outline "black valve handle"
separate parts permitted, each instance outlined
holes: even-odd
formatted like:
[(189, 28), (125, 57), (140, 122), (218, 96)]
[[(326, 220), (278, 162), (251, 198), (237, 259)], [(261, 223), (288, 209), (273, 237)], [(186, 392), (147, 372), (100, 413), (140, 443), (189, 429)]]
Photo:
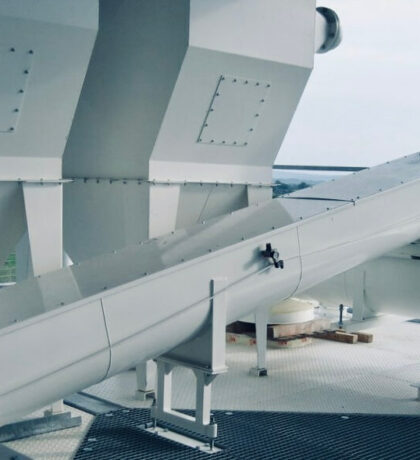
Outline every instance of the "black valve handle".
[(271, 243), (266, 243), (266, 247), (264, 251), (262, 251), (262, 253), (263, 257), (271, 259), (275, 268), (278, 268), (283, 269), (284, 267), (284, 260), (280, 259), (280, 257), (279, 253), (277, 249), (273, 249)]

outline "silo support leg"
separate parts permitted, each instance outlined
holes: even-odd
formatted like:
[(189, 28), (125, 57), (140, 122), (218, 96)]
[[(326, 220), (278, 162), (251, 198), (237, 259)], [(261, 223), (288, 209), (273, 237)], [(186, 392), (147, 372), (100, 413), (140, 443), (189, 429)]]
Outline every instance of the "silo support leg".
[(267, 331), (268, 313), (265, 308), (261, 308), (255, 311), (256, 340), (257, 354), (257, 366), (249, 370), (251, 374), (259, 377), (263, 376), (267, 376), (266, 360), (267, 342)]
[[(24, 182), (22, 186), (24, 198), (29, 244), (30, 259), (32, 263), (33, 276), (41, 276), (46, 273), (63, 268), (63, 231), (62, 220), (63, 192), (61, 183), (36, 183)], [(62, 401), (57, 401), (51, 405), (44, 415), (48, 416), (63, 413), (64, 409)], [(42, 290), (42, 277), (39, 282)], [(47, 289), (44, 294), (47, 296)]]
[(31, 257), (34, 276), (38, 276), (62, 268), (63, 258), (62, 223), (62, 184), (23, 183), (23, 188), (26, 217), (27, 222)]

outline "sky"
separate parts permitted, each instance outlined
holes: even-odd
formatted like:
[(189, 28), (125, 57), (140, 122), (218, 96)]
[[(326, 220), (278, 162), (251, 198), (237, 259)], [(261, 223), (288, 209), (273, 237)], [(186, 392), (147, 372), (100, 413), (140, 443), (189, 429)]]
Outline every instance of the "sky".
[(314, 164), (371, 166), (412, 153), (420, 151), (420, 0), (324, 0), (317, 2), (318, 6), (324, 6), (334, 9), (340, 17), (343, 33), (343, 40), (340, 46), (329, 53), (316, 55), (314, 68), (289, 130), (276, 160), (276, 164), (291, 164), (310, 165)]

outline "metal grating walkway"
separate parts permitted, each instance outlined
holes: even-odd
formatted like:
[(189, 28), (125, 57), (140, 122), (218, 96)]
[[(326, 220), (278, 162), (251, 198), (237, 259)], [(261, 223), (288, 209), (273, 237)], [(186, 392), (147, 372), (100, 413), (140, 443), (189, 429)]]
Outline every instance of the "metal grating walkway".
[[(413, 416), (301, 413), (234, 411), (214, 411), (214, 415), (219, 426), (219, 436), (215, 445), (225, 450), (210, 455), (204, 452), (181, 445), (172, 441), (144, 431), (137, 426), (151, 422), (148, 409), (126, 409), (101, 415), (96, 418), (74, 458), (76, 460), (147, 460), (152, 459), (175, 460), (270, 459), (276, 460), (285, 459), (309, 459), (396, 460), (418, 460), (420, 456), (420, 417)], [(193, 411), (184, 411), (190, 415)]]

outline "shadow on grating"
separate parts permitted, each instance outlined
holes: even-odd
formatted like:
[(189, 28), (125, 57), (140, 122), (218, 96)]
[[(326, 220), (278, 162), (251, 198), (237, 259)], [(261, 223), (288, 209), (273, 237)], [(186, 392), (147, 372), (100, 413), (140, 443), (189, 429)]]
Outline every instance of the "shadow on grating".
[[(294, 413), (239, 411), (213, 411), (218, 427), (219, 434), (215, 445), (225, 450), (211, 455), (179, 444), (142, 430), (137, 426), (151, 422), (149, 409), (125, 409), (97, 416), (74, 458), (76, 460), (173, 460), (180, 460), (271, 459), (275, 460), (286, 459), (309, 459), (395, 460), (402, 459), (407, 460), (420, 458), (420, 417), (412, 416), (340, 414)], [(182, 411), (192, 416), (193, 411)]]
[(413, 319), (407, 320), (407, 322), (418, 323), (420, 324), (420, 319), (414, 318), (416, 319)]

